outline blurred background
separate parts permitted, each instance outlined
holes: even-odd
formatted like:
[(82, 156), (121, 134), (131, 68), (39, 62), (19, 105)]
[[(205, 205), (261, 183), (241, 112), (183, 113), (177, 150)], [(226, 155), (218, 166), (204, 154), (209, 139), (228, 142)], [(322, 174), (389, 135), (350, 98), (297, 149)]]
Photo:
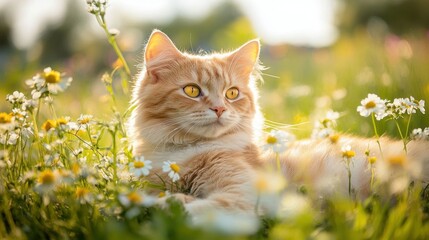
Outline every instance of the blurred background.
[[(302, 0), (298, 1), (286, 0), (205, 0), (109, 0), (106, 14), (108, 27), (120, 30), (117, 40), (131, 68), (132, 74), (136, 75), (142, 63), (143, 48), (152, 29), (157, 28), (167, 33), (180, 49), (191, 52), (231, 50), (251, 39), (259, 37), (262, 43), (261, 62), (269, 68), (264, 71), (264, 84), (260, 83), (261, 95), (260, 100), (265, 116), (273, 121), (296, 125), (292, 131), (300, 137), (309, 137), (315, 119), (330, 108), (341, 113), (338, 127), (341, 131), (360, 134), (369, 136), (373, 134), (370, 119), (361, 118), (355, 109), (369, 92), (388, 99), (411, 96), (429, 101), (429, 0)], [(71, 88), (58, 96), (55, 102), (61, 114), (76, 118), (82, 113), (92, 114), (102, 119), (109, 118), (111, 114), (108, 94), (100, 80), (103, 73), (110, 72), (117, 58), (107, 41), (103, 30), (98, 26), (94, 16), (88, 13), (85, 0), (0, 0), (0, 99), (5, 99), (6, 95), (16, 90), (29, 93), (24, 81), (49, 66), (74, 78)], [(115, 83), (119, 111), (125, 112), (130, 98), (129, 91), (123, 90), (119, 78)], [(411, 127), (429, 127), (429, 119), (427, 115), (417, 114), (413, 118)], [(397, 137), (393, 123), (382, 126), (382, 131)], [(0, 101), (0, 111), (11, 111), (5, 101)]]

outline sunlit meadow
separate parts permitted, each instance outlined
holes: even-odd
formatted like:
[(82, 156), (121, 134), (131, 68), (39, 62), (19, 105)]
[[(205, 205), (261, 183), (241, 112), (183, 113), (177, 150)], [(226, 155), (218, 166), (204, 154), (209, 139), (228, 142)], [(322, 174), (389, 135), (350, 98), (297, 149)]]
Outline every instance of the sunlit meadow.
[[(357, 199), (352, 188), (350, 167), (357, 152), (349, 145), (341, 146), (340, 162), (349, 178), (348, 196), (321, 197), (315, 194), (312, 187), (288, 182), (275, 171), (269, 174), (262, 173), (252, 182), (259, 193), (258, 206), (266, 209), (265, 214), (257, 216), (232, 215), (225, 212), (213, 211), (197, 219), (191, 219), (180, 204), (170, 199), (168, 208), (160, 208), (155, 202), (180, 190), (181, 167), (172, 159), (166, 159), (161, 169), (169, 175), (160, 186), (145, 180), (152, 170), (152, 162), (143, 156), (133, 156), (127, 137), (126, 122), (131, 109), (128, 108), (129, 92), (133, 79), (129, 65), (116, 40), (119, 30), (109, 28), (105, 20), (106, 0), (88, 1), (88, 12), (95, 18), (117, 58), (111, 68), (99, 74), (99, 80), (104, 87), (102, 94), (79, 94), (79, 85), (74, 89), (73, 72), (63, 73), (60, 66), (41, 68), (31, 79), (21, 78), (20, 89), (10, 89), (2, 103), (6, 110), (0, 113), (0, 238), (7, 239), (258, 239), (429, 239), (429, 192), (427, 185), (412, 181), (406, 157), (409, 141), (429, 141), (429, 122), (425, 111), (429, 93), (429, 75), (427, 71), (429, 48), (427, 36), (402, 38), (389, 34), (380, 38), (359, 33), (354, 38), (341, 38), (332, 48), (313, 51), (298, 48), (270, 47), (262, 50), (261, 60), (270, 68), (264, 72), (265, 82), (260, 84), (262, 109), (267, 119), (265, 140), (261, 145), (261, 150), (275, 152), (274, 166), (278, 167), (278, 156), (289, 147), (290, 143), (302, 138), (329, 139), (334, 145), (342, 134), (356, 134), (379, 139), (384, 134), (403, 142), (403, 155), (386, 159), (387, 165), (380, 164), (370, 151), (366, 152), (371, 180), (371, 195), (365, 199)], [(77, 99), (80, 103), (85, 112), (76, 112), (68, 106), (69, 99)], [(264, 51), (275, 51), (277, 58), (264, 60)], [(149, 194), (151, 189), (162, 190), (160, 195)]]

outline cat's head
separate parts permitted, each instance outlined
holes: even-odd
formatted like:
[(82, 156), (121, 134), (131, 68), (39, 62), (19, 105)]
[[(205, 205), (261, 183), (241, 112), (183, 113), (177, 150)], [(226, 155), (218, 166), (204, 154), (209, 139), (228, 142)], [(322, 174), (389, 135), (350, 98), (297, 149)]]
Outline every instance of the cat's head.
[(255, 118), (259, 113), (255, 83), (259, 75), (260, 66), (258, 60), (260, 45), (258, 40), (251, 40), (233, 52), (200, 56), (180, 52), (166, 35), (155, 29), (147, 43), (144, 55), (144, 68), (137, 80), (133, 94), (133, 101), (134, 109), (130, 121), (130, 134), (136, 148), (143, 141), (158, 144), (168, 143), (179, 144), (184, 144), (206, 139), (212, 139), (235, 133), (245, 133), (252, 137), (254, 132)]

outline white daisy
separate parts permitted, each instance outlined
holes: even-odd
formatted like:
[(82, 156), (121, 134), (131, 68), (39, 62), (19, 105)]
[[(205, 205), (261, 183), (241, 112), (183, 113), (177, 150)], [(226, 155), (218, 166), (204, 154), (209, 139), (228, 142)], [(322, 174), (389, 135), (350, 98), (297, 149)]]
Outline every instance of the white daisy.
[(329, 110), (326, 114), (325, 118), (321, 122), (325, 124), (329, 126), (326, 127), (331, 127), (328, 125), (336, 126), (336, 121), (339, 117), (340, 116), (339, 113), (332, 110)]
[(38, 73), (37, 75), (32, 78), (33, 79), (26, 80), (26, 84), (32, 89), (41, 89), (45, 83), (45, 81)]
[(208, 209), (208, 210), (196, 215), (192, 218), (191, 224), (210, 231), (220, 232), (226, 235), (235, 235), (252, 234), (256, 232), (259, 228), (260, 222), (256, 214), (248, 214), (236, 212), (218, 210), (212, 209)]
[(280, 218), (285, 219), (290, 219), (300, 215), (301, 214), (311, 209), (311, 205), (309, 199), (304, 196), (300, 194), (294, 193), (288, 193), (283, 196), (283, 197), (280, 203), (279, 209), (277, 214)]
[(29, 99), (27, 100), (23, 103), (22, 108), (24, 110), (30, 111), (30, 112), (37, 107), (37, 103), (36, 101), (32, 99)]
[(20, 104), (24, 103), (26, 99), (25, 98), (24, 94), (20, 92), (16, 91), (15, 91), (11, 94), (6, 96), (6, 100), (12, 104)]
[(53, 70), (49, 67), (44, 69), (44, 71), (43, 76), (47, 85), (47, 88), (50, 93), (55, 94), (56, 94), (63, 91), (70, 86), (71, 82), (72, 82), (72, 78), (68, 77), (69, 78), (64, 78), (60, 72)]
[(93, 116), (88, 114), (84, 115), (86, 114), (81, 114), (79, 118), (77, 119), (77, 123), (78, 123), (80, 127), (84, 128), (95, 123), (94, 119), (93, 121)]
[(341, 151), (344, 158), (345, 157), (349, 159), (355, 156), (355, 152), (352, 149), (350, 145), (344, 145), (341, 147)]
[(14, 132), (10, 132), (5, 134), (0, 134), (0, 143), (4, 145), (16, 145), (17, 141), (19, 137), (19, 135)]
[(417, 107), (421, 112), (421, 113), (425, 114), (425, 102), (424, 100), (420, 100), (419, 102), (418, 100)]
[(177, 162), (165, 161), (162, 168), (163, 172), (168, 172), (168, 176), (172, 179), (173, 182), (175, 182), (180, 179), (179, 173), (180, 169), (180, 167), (175, 163)]
[(133, 162), (129, 163), (129, 171), (133, 173), (134, 176), (138, 177), (145, 176), (149, 175), (149, 173), (152, 168), (151, 163), (153, 163), (149, 160), (145, 160), (143, 156), (139, 157), (137, 157)]
[(75, 196), (79, 203), (82, 204), (91, 203), (94, 201), (94, 197), (93, 195), (88, 188), (84, 187), (77, 187), (75, 191)]
[(0, 133), (13, 130), (15, 127), (15, 123), (14, 118), (11, 114), (3, 112), (0, 112)]
[(291, 134), (283, 131), (277, 130), (272, 130), (268, 135), (265, 142), (264, 149), (267, 150), (269, 149), (276, 153), (280, 153), (286, 150), (287, 146), (287, 143), (290, 142), (294, 141), (295, 139), (294, 135)]
[(423, 131), (424, 134), (429, 137), (429, 127), (426, 127)]
[(411, 110), (407, 111), (408, 114), (415, 113), (417, 109), (421, 111), (421, 113), (425, 114), (425, 110), (424, 105), (425, 107), (425, 101), (423, 100), (417, 100), (412, 96), (410, 96), (409, 101), (407, 97), (409, 107), (407, 108)]
[(59, 178), (58, 173), (57, 171), (53, 171), (49, 169), (46, 169), (38, 174), (37, 179), (37, 183), (34, 190), (40, 194), (46, 194), (54, 190), (57, 185), (59, 182)]
[(362, 100), (361, 102), (361, 106), (358, 106), (357, 109), (361, 116), (367, 117), (374, 113), (377, 120), (380, 120), (387, 116), (386, 109), (386, 104), (387, 100), (383, 100), (375, 94), (368, 94), (368, 97)]
[(117, 197), (119, 201), (123, 206), (128, 207), (132, 205), (139, 206), (144, 206), (149, 207), (155, 204), (157, 199), (156, 197), (150, 196), (145, 194), (141, 192), (130, 192), (126, 194), (121, 194)]
[(411, 139), (416, 140), (429, 140), (429, 127), (428, 127), (423, 130), (421, 128), (413, 129), (410, 135), (411, 135)]
[(390, 103), (386, 106), (388, 106), (388, 111), (389, 115), (391, 115), (395, 118), (399, 117), (403, 114), (413, 114), (417, 112), (419, 109), (421, 113), (425, 114), (425, 101), (423, 100), (417, 100), (413, 98), (415, 97), (410, 96), (410, 98), (398, 98), (394, 99), (393, 103)]

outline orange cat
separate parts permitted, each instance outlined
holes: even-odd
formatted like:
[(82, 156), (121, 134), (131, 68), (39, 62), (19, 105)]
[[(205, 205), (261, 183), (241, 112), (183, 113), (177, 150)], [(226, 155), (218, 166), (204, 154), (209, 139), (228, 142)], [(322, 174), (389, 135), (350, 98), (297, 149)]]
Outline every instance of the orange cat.
[[(129, 131), (135, 156), (143, 156), (153, 162), (155, 172), (164, 179), (168, 179), (167, 175), (160, 170), (165, 160), (175, 161), (180, 168), (180, 184), (185, 193), (177, 193), (173, 196), (183, 202), (186, 209), (192, 214), (215, 208), (246, 212), (254, 212), (257, 195), (252, 185), (257, 173), (272, 156), (262, 156), (257, 146), (262, 130), (263, 122), (257, 101), (258, 97), (256, 82), (260, 77), (260, 66), (258, 60), (260, 45), (258, 39), (248, 42), (233, 52), (221, 54), (195, 55), (180, 52), (163, 32), (154, 30), (145, 49), (145, 66), (138, 78), (134, 89), (132, 104), (134, 108), (129, 123)], [(341, 137), (336, 144), (326, 140), (299, 141), (290, 146), (288, 151), (281, 156), (283, 173), (292, 181), (311, 182), (317, 187), (316, 192), (327, 193), (326, 186), (322, 186), (326, 179), (333, 179), (331, 188), (341, 192), (347, 192), (347, 174), (341, 161), (342, 157), (340, 148), (344, 144), (350, 144), (356, 151), (355, 161), (351, 168), (353, 172), (351, 183), (357, 194), (363, 196), (368, 194), (370, 177), (367, 170), (368, 166), (364, 152), (368, 148), (379, 157), (377, 146), (373, 140), (348, 137)], [(401, 150), (401, 144), (382, 138), (382, 145), (387, 145), (386, 152), (395, 153)], [(411, 156), (428, 148), (428, 144), (422, 142), (410, 144), (409, 152)], [(422, 171), (427, 179), (428, 169), (426, 164)], [(151, 174), (151, 181), (159, 181), (155, 174)], [(425, 161), (429, 162), (427, 155)], [(420, 162), (424, 160), (415, 158)]]

